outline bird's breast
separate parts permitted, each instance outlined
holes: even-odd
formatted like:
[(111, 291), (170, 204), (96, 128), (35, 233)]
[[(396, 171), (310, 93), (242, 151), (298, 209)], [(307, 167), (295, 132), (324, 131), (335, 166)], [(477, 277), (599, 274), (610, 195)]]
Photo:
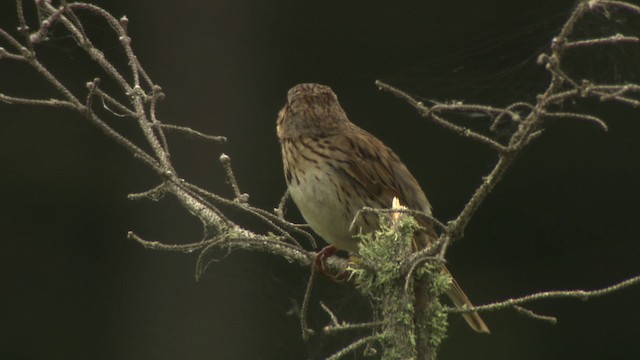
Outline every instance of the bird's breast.
[(308, 166), (297, 174), (297, 180), (289, 183), (290, 194), (306, 221), (316, 233), (329, 243), (341, 249), (353, 252), (357, 251), (357, 240), (352, 235), (349, 230), (354, 214), (344, 191), (344, 187), (340, 187), (340, 174), (329, 166), (319, 165), (321, 166)]

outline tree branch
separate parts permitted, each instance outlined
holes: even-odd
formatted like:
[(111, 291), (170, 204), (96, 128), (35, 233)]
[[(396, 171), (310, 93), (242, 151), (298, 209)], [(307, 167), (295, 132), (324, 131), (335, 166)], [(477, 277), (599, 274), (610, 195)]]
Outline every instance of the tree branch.
[[(27, 24), (21, 0), (17, 0), (18, 38), (1, 28), (0, 35), (13, 50), (0, 49), (0, 60), (25, 62), (52, 87), (56, 94), (52, 99), (40, 99), (0, 94), (0, 103), (70, 109), (95, 126), (149, 168), (161, 180), (161, 184), (147, 191), (129, 195), (129, 199), (158, 201), (167, 193), (173, 194), (184, 209), (203, 222), (203, 240), (184, 244), (169, 244), (146, 240), (131, 231), (126, 236), (147, 248), (187, 253), (199, 251), (196, 267), (196, 279), (200, 278), (208, 266), (214, 261), (213, 252), (219, 249), (228, 251), (243, 250), (263, 252), (284, 258), (304, 267), (311, 267), (317, 254), (302, 247), (296, 238), (305, 238), (315, 248), (314, 237), (299, 225), (287, 221), (284, 216), (287, 192), (273, 212), (249, 205), (249, 195), (241, 192), (228, 156), (223, 154), (220, 159), (234, 198), (229, 199), (196, 186), (181, 178), (174, 167), (165, 130), (178, 132), (216, 142), (226, 142), (226, 137), (207, 135), (187, 127), (162, 123), (157, 116), (157, 103), (165, 98), (162, 88), (154, 83), (133, 51), (128, 33), (129, 18), (117, 19), (101, 7), (80, 2), (66, 3), (54, 8), (51, 1), (36, 0), (40, 21), (38, 30), (32, 31)], [(400, 342), (414, 347), (401, 350), (406, 358), (435, 358), (437, 346), (444, 336), (447, 320), (437, 316), (442, 312), (437, 300), (437, 273), (430, 270), (443, 264), (449, 246), (464, 236), (465, 229), (479, 208), (523, 150), (542, 134), (546, 119), (573, 119), (594, 123), (607, 131), (607, 124), (600, 117), (571, 110), (572, 102), (588, 98), (640, 107), (640, 84), (596, 84), (589, 79), (575, 79), (562, 67), (565, 53), (574, 49), (591, 49), (623, 43), (632, 45), (640, 43), (639, 37), (616, 33), (591, 39), (572, 40), (573, 29), (585, 14), (600, 9), (616, 8), (640, 16), (640, 7), (619, 1), (592, 0), (579, 2), (546, 53), (537, 59), (550, 75), (548, 87), (532, 102), (516, 102), (503, 108), (482, 104), (449, 103), (426, 106), (408, 93), (381, 81), (375, 82), (378, 87), (408, 102), (423, 118), (459, 135), (487, 146), (496, 152), (496, 161), (455, 218), (445, 224), (429, 214), (407, 209), (381, 209), (363, 208), (355, 217), (367, 213), (412, 215), (395, 218), (423, 217), (430, 220), (442, 234), (435, 245), (413, 253), (409, 241), (401, 242), (396, 228), (389, 230), (386, 248), (376, 248), (379, 244), (364, 241), (364, 260), (351, 262), (334, 256), (326, 259), (325, 266), (334, 273), (350, 270), (358, 285), (374, 304), (376, 315), (382, 315), (382, 320), (356, 324), (338, 323), (337, 317), (322, 303), (332, 322), (325, 329), (325, 333), (341, 332), (346, 330), (373, 329), (373, 335), (358, 339), (328, 358), (339, 359), (359, 347), (377, 342), (384, 344), (386, 353)], [(98, 76), (86, 83), (87, 93), (74, 94), (70, 85), (60, 80), (37, 56), (38, 45), (45, 41), (56, 26), (61, 27), (118, 88), (121, 94), (108, 94), (100, 87)], [(549, 291), (462, 310), (444, 308), (449, 313), (488, 311), (511, 308), (531, 318), (551, 322), (556, 318), (537, 314), (518, 305), (547, 298), (587, 298), (605, 295), (640, 283), (638, 276), (596, 291)], [(93, 42), (83, 23), (86, 19), (82, 14), (90, 14), (105, 21), (113, 31), (127, 60), (127, 66), (116, 66)], [(456, 122), (459, 116), (473, 116), (480, 123), (485, 120), (488, 130), (496, 130), (499, 124), (510, 122), (516, 129), (507, 141), (483, 134)], [(265, 223), (274, 233), (260, 234), (245, 228), (229, 219), (218, 207), (238, 210)], [(145, 138), (140, 144), (110, 126), (107, 119), (111, 116), (133, 118)], [(301, 323), (303, 337), (309, 334), (305, 318), (314, 274), (312, 274), (304, 301)], [(98, 97), (108, 112), (103, 118), (93, 110)], [(388, 256), (387, 264), (377, 256)]]
[(589, 291), (581, 290), (570, 290), (550, 291), (540, 292), (517, 298), (514, 298), (475, 307), (462, 309), (447, 308), (446, 311), (452, 313), (483, 312), (499, 310), (530, 302), (553, 298), (577, 298), (583, 300), (587, 300), (591, 298), (605, 295), (627, 288), (640, 283), (640, 275), (603, 288)]

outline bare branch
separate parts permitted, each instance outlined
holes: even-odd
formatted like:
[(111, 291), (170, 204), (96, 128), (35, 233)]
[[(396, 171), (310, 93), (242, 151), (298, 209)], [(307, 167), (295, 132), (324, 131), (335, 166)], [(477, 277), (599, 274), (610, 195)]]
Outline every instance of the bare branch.
[(149, 190), (139, 193), (132, 193), (127, 196), (128, 199), (133, 200), (137, 200), (148, 199), (156, 202), (163, 198), (167, 191), (167, 187), (165, 183), (163, 183)]
[(421, 211), (406, 208), (398, 209), (384, 209), (368, 207), (364, 207), (355, 214), (353, 219), (350, 225), (349, 231), (353, 232), (357, 223), (361, 217), (367, 214), (378, 214), (376, 215), (385, 214), (409, 214), (415, 217), (424, 218), (434, 223), (436, 227), (442, 230), (446, 230), (447, 226), (431, 215)]
[(156, 133), (158, 137), (163, 150), (169, 158), (170, 154), (168, 143), (163, 129), (160, 125), (162, 124), (157, 118), (156, 114), (157, 106), (157, 102), (165, 98), (165, 96), (160, 86), (156, 85), (152, 85), (152, 93), (150, 99), (149, 111), (150, 115), (150, 120)]
[[(376, 80), (376, 84), (380, 90), (384, 90), (406, 101), (416, 108), (423, 117), (430, 119), (439, 125), (460, 135), (480, 142), (489, 146), (500, 153), (505, 150), (504, 146), (493, 140), (485, 136), (475, 132), (468, 128), (457, 125), (437, 115), (437, 107), (436, 110), (428, 108), (405, 92), (379, 80)], [(451, 109), (449, 106), (447, 109)], [(483, 106), (478, 106), (483, 108)]]
[[(101, 89), (97, 87), (93, 87), (93, 92), (102, 99), (103, 108), (110, 112), (112, 114), (118, 117), (124, 117), (128, 116), (134, 118), (137, 116), (134, 111), (133, 111), (106, 93)], [(115, 107), (120, 113), (117, 112), (109, 107), (109, 105)], [(87, 83), (88, 89), (93, 83)]]
[(304, 296), (300, 313), (300, 323), (303, 341), (308, 341), (310, 335), (314, 335), (314, 331), (308, 327), (307, 320), (308, 307), (315, 278), (317, 272), (313, 264), (310, 267), (311, 269)]
[(513, 309), (520, 314), (524, 315), (533, 319), (547, 322), (553, 325), (557, 324), (557, 318), (556, 318), (552, 316), (541, 315), (523, 307), (514, 304)]
[[(133, 78), (133, 88), (140, 86), (138, 66), (139, 64), (130, 45), (131, 41), (127, 34), (125, 29), (120, 21), (103, 9), (95, 5), (91, 4), (78, 2), (68, 4), (67, 8), (72, 11), (77, 10), (86, 10), (103, 18), (112, 28), (115, 31), (129, 61), (131, 71)], [(98, 63), (110, 74), (119, 80), (118, 82), (123, 85), (127, 83), (119, 73), (106, 59), (103, 53), (93, 46), (87, 37), (82, 35), (74, 25), (63, 17), (62, 20), (76, 38), (83, 49)], [(131, 93), (131, 88), (127, 90)]]
[[(522, 117), (519, 114), (517, 118), (512, 116), (508, 113), (504, 113), (498, 115), (491, 124), (490, 129), (492, 131), (496, 131), (498, 126), (498, 125), (510, 120), (519, 123), (522, 121)], [(506, 107), (505, 109), (509, 110), (510, 113), (515, 113), (514, 109), (523, 108), (529, 111), (533, 109), (533, 105), (525, 102), (516, 102)], [(509, 118), (506, 117), (509, 116)]]
[(485, 305), (477, 306), (472, 308), (458, 309), (447, 309), (448, 312), (455, 313), (466, 313), (475, 311), (482, 312), (493, 311), (511, 307), (525, 303), (552, 298), (577, 298), (583, 300), (587, 300), (590, 298), (597, 297), (612, 293), (640, 283), (640, 275), (628, 279), (604, 288), (589, 291), (581, 290), (571, 290), (549, 291), (541, 292), (517, 298), (510, 299)]
[[(51, 13), (44, 19), (41, 18), (40, 23), (40, 28), (35, 32), (30, 34), (29, 38), (32, 44), (38, 44), (44, 41), (48, 40), (48, 36), (51, 28), (57, 21), (60, 16), (66, 9), (63, 5)], [(38, 10), (42, 9), (38, 6)]]
[(405, 292), (409, 292), (413, 283), (413, 275), (416, 270), (424, 263), (428, 261), (432, 261), (441, 263), (445, 260), (441, 257), (428, 256), (427, 254), (431, 251), (427, 251), (425, 252), (419, 252), (412, 254), (409, 258), (406, 263), (410, 265), (408, 271), (406, 271), (404, 289)]
[(373, 322), (359, 323), (353, 324), (344, 322), (340, 324), (328, 325), (323, 328), (323, 332), (326, 334), (331, 334), (348, 331), (363, 330), (376, 328), (382, 325), (384, 323), (379, 321), (377, 322)]
[(127, 235), (128, 239), (133, 240), (139, 243), (145, 247), (150, 249), (177, 252), (191, 253), (192, 252), (203, 248), (213, 243), (213, 240), (205, 240), (200, 242), (185, 244), (167, 244), (156, 241), (149, 241), (145, 240), (134, 233), (130, 231)]
[(592, 122), (600, 126), (604, 131), (608, 131), (608, 126), (604, 121), (597, 117), (592, 115), (576, 113), (560, 112), (551, 112), (543, 114), (549, 117), (564, 118), (570, 118), (574, 119), (587, 121)]
[(76, 110), (76, 105), (68, 101), (56, 99), (36, 99), (16, 97), (6, 95), (0, 93), (0, 101), (8, 104), (12, 104), (32, 106), (43, 106), (63, 108), (71, 109)]
[(640, 42), (640, 38), (633, 36), (625, 36), (621, 34), (616, 34), (616, 35), (605, 37), (593, 39), (580, 40), (572, 41), (568, 42), (564, 45), (566, 49), (588, 46), (601, 45), (608, 45), (622, 43), (636, 43)]
[(279, 218), (284, 220), (284, 216), (286, 203), (289, 197), (290, 193), (289, 194), (289, 189), (287, 189), (281, 198), (277, 208), (274, 208), (274, 212), (277, 216)]
[(227, 138), (224, 136), (217, 136), (205, 134), (187, 127), (180, 126), (176, 125), (168, 124), (161, 123), (159, 126), (164, 129), (184, 133), (190, 136), (198, 137), (207, 140), (220, 143), (224, 143), (227, 142)]
[[(231, 206), (244, 212), (250, 215), (255, 216), (265, 222), (291, 242), (301, 247), (299, 244), (289, 233), (290, 232), (296, 233), (305, 236), (310, 241), (314, 248), (317, 247), (312, 235), (296, 226), (284, 220), (280, 219), (273, 214), (262, 209), (253, 207), (248, 204), (242, 204), (235, 201), (226, 199), (220, 196), (207, 191), (191, 184), (185, 184), (186, 187), (219, 203)], [(286, 228), (289, 231), (285, 231), (282, 227)]]
[(30, 39), (29, 32), (30, 29), (26, 22), (24, 14), (22, 0), (16, 0), (16, 10), (19, 23), (18, 31), (22, 34), (25, 39), (29, 54), (34, 54), (34, 49)]
[[(204, 229), (204, 240), (185, 244), (168, 244), (146, 240), (130, 231), (127, 236), (147, 248), (188, 253), (199, 250), (196, 266), (196, 279), (200, 278), (210, 264), (218, 260), (211, 255), (218, 249), (229, 252), (239, 249), (264, 252), (278, 256), (312, 269), (302, 306), (301, 327), (305, 340), (312, 332), (305, 321), (315, 274), (312, 265), (317, 254), (301, 247), (294, 236), (303, 236), (316, 248), (314, 237), (299, 225), (288, 222), (284, 216), (288, 191), (273, 212), (250, 206), (248, 194), (241, 192), (228, 156), (223, 153), (220, 159), (235, 199), (228, 199), (193, 185), (179, 177), (171, 161), (170, 149), (164, 131), (174, 131), (216, 142), (226, 142), (226, 137), (207, 135), (187, 127), (161, 123), (156, 114), (158, 102), (165, 97), (161, 87), (153, 83), (133, 51), (128, 33), (128, 17), (117, 19), (99, 6), (77, 2), (54, 7), (50, 1), (38, 0), (40, 26), (35, 32), (29, 32), (21, 0), (16, 0), (19, 31), (25, 40), (20, 41), (1, 28), (0, 35), (13, 48), (10, 52), (0, 47), (0, 59), (22, 61), (29, 65), (52, 86), (56, 93), (52, 99), (33, 99), (0, 94), (0, 102), (33, 106), (44, 106), (71, 109), (85, 118), (150, 168), (163, 182), (154, 188), (137, 194), (130, 194), (129, 198), (135, 200), (146, 198), (157, 201), (167, 193), (173, 194), (187, 211), (202, 221)], [(640, 108), (640, 84), (594, 84), (588, 80), (572, 78), (562, 63), (564, 53), (575, 48), (589, 48), (623, 43), (636, 44), (640, 42), (639, 37), (617, 34), (592, 39), (570, 40), (575, 26), (584, 15), (595, 8), (613, 7), (640, 14), (639, 6), (616, 1), (592, 0), (579, 3), (551, 45), (549, 53), (540, 55), (539, 60), (552, 77), (547, 89), (532, 102), (517, 102), (502, 108), (482, 104), (446, 103), (426, 106), (406, 92), (380, 81), (375, 82), (378, 87), (408, 102), (423, 117), (450, 131), (486, 145), (497, 152), (496, 163), (474, 192), (458, 216), (446, 225), (431, 215), (410, 209), (384, 209), (364, 208), (356, 214), (350, 226), (351, 231), (357, 219), (365, 214), (402, 213), (430, 220), (443, 234), (433, 246), (400, 258), (399, 289), (399, 298), (406, 300), (420, 284), (413, 284), (414, 273), (428, 261), (444, 262), (447, 249), (455, 241), (463, 237), (467, 224), (522, 150), (543, 133), (543, 121), (550, 118), (571, 119), (592, 122), (607, 130), (607, 124), (599, 117), (572, 111), (569, 104), (578, 99), (589, 98), (599, 101), (612, 101)], [(122, 92), (113, 96), (100, 89), (98, 78), (87, 83), (87, 93), (75, 94), (69, 89), (75, 89), (52, 73), (36, 56), (36, 46), (45, 41), (56, 24), (71, 35), (78, 45), (117, 85)], [(519, 304), (550, 298), (587, 298), (604, 295), (637, 284), (640, 280), (639, 276), (599, 290), (548, 291), (463, 310), (447, 309), (451, 313), (494, 310), (512, 308), (528, 317), (554, 323), (557, 319), (522, 308)], [(83, 25), (85, 12), (105, 20), (119, 41), (128, 62), (126, 66), (115, 66), (92, 42)], [(117, 131), (94, 112), (96, 97), (101, 100), (104, 108), (117, 117), (128, 117), (136, 121), (147, 143), (139, 144)], [(456, 123), (456, 119), (467, 116), (485, 122), (489, 129), (495, 130), (506, 121), (517, 128), (506, 143)], [(244, 228), (227, 218), (218, 206), (236, 209), (267, 224), (276, 234), (258, 234)], [(324, 327), (324, 333), (385, 327), (383, 322), (367, 322), (359, 324), (340, 323), (335, 315), (321, 302), (321, 307), (330, 315), (330, 325)], [(380, 333), (357, 340), (328, 358), (339, 359), (358, 348), (385, 339)], [(324, 265), (339, 273), (349, 267), (348, 260), (330, 256)]]
[(75, 95), (73, 95), (69, 89), (65, 86), (44, 66), (35, 58), (35, 54), (31, 56), (25, 56), (27, 62), (57, 90), (70, 102), (74, 104), (79, 111), (83, 112), (85, 111), (84, 107)]
[(384, 322), (376, 321), (378, 322), (355, 323), (355, 324), (344, 322), (340, 322), (335, 314), (331, 310), (327, 305), (320, 301), (320, 305), (322, 309), (326, 312), (330, 319), (330, 324), (325, 326), (323, 329), (323, 333), (327, 334), (331, 334), (340, 332), (357, 330), (370, 329), (375, 328), (381, 326)]
[(245, 193), (241, 193), (236, 179), (231, 166), (231, 160), (229, 156), (225, 154), (222, 154), (219, 159), (225, 171), (227, 178), (227, 182), (231, 185), (235, 198), (234, 200), (243, 203), (247, 203), (249, 200), (249, 195)]
[(330, 318), (330, 325), (328, 326), (339, 326), (339, 322), (336, 315), (329, 309), (330, 308), (323, 303), (325, 302), (320, 301), (320, 305), (323, 310), (327, 313)]
[(0, 37), (5, 39), (8, 42), (17, 50), (21, 52), (23, 56), (24, 56), (27, 51), (21, 43), (14, 37), (8, 33), (3, 29), (0, 28)]
[(598, 0), (592, 0), (587, 2), (590, 8), (597, 7), (605, 7), (603, 8), (612, 7), (617, 7), (640, 15), (640, 7), (629, 3), (620, 1)]
[(505, 108), (496, 108), (488, 105), (466, 104), (459, 102), (455, 102), (451, 104), (437, 104), (427, 109), (433, 113), (451, 112), (467, 114), (480, 113), (484, 114), (490, 117), (501, 116), (503, 117), (508, 116), (512, 121), (521, 122), (520, 114), (512, 111), (509, 107)]
[(364, 345), (370, 344), (382, 339), (382, 335), (376, 334), (374, 335), (368, 336), (357, 340), (339, 351), (328, 357), (327, 360), (337, 360), (347, 355), (351, 352), (355, 350)]
[(201, 248), (197, 258), (196, 265), (195, 278), (198, 282), (204, 274), (209, 265), (218, 261), (209, 255), (220, 246), (226, 240), (224, 236), (219, 236), (215, 237)]
[(16, 61), (24, 61), (26, 60), (24, 56), (16, 54), (11, 53), (2, 47), (0, 47), (0, 59), (8, 59)]

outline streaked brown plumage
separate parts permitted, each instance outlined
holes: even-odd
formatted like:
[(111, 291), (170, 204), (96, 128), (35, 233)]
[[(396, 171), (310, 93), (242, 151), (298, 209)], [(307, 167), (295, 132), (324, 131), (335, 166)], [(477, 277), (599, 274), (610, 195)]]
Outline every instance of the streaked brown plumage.
[[(378, 139), (349, 121), (336, 96), (329, 87), (318, 84), (299, 84), (289, 90), (286, 104), (278, 115), (277, 132), (282, 149), (285, 176), (291, 196), (307, 222), (324, 240), (340, 249), (357, 253), (358, 241), (349, 230), (350, 224), (357, 211), (366, 206), (377, 208), (390, 208), (393, 197), (397, 197), (402, 205), (431, 215), (431, 206), (418, 183), (396, 154)], [(416, 242), (422, 247), (438, 238), (431, 223), (423, 218), (420, 223), (426, 230), (416, 236)], [(454, 279), (451, 288), (447, 293), (457, 307), (473, 305)], [(479, 332), (489, 333), (489, 329), (477, 313), (463, 314), (471, 328)], [(362, 217), (358, 224), (363, 232), (373, 231), (378, 225), (377, 215), (372, 214)]]

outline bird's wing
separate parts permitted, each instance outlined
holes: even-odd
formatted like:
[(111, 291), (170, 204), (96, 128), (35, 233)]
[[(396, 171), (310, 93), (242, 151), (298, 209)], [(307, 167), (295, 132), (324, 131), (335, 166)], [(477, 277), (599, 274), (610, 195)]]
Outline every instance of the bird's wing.
[[(397, 197), (401, 204), (411, 209), (431, 214), (431, 207), (425, 195), (417, 181), (395, 153), (379, 140), (361, 129), (357, 128), (365, 136), (339, 136), (336, 140), (342, 143), (340, 148), (347, 149), (352, 153), (343, 153), (341, 160), (345, 172), (355, 180), (374, 203), (380, 204), (376, 207), (390, 208), (393, 197)], [(430, 220), (423, 218), (417, 220), (426, 228), (430, 236), (437, 237)]]

